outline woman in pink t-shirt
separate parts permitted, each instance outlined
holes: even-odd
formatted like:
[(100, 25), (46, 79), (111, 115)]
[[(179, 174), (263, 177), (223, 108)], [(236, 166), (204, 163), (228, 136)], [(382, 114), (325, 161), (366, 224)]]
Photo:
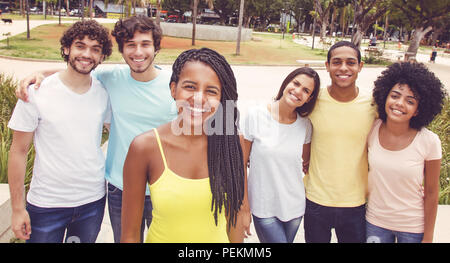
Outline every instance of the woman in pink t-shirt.
[(432, 242), (438, 202), (440, 168), (442, 155), (441, 144), (438, 136), (429, 130), (425, 128), (441, 110), (445, 93), (442, 83), (423, 64), (403, 62), (394, 64), (388, 67), (375, 82), (373, 93), (374, 100), (377, 105), (379, 118), (374, 124), (368, 139), (368, 146), (369, 172), (368, 185), (369, 195), (366, 215), (367, 225), (367, 242)]

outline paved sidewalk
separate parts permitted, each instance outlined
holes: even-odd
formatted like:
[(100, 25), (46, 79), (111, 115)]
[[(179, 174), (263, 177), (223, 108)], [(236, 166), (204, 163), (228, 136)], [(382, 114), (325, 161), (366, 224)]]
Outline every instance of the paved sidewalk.
[[(434, 239), (434, 243), (450, 243), (450, 205), (439, 205), (438, 208), (437, 220), (436, 221)], [(101, 230), (97, 239), (97, 243), (114, 243), (113, 234), (109, 218), (108, 210), (106, 207), (105, 211), (105, 215), (102, 226)], [(304, 237), (303, 220), (300, 226), (293, 243), (305, 243)], [(253, 223), (251, 225), (251, 231), (252, 235), (243, 242), (247, 243), (259, 243)], [(337, 240), (333, 230), (331, 242), (336, 244)]]

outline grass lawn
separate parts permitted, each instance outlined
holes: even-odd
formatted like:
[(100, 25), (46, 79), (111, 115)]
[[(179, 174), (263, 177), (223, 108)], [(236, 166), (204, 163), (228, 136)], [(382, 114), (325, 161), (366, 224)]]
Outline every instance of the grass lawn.
[[(291, 36), (286, 34), (283, 40), (280, 34), (263, 34), (254, 32), (252, 41), (241, 42), (241, 51), (239, 56), (235, 55), (236, 47), (236, 42), (222, 41), (212, 41), (196, 40), (196, 46), (192, 47), (190, 38), (179, 38), (164, 36), (161, 43), (162, 48), (155, 60), (156, 64), (171, 64), (181, 52), (188, 49), (206, 47), (214, 49), (226, 57), (230, 64), (265, 65), (299, 65), (295, 60), (302, 59), (326, 59), (326, 53), (321, 50), (312, 50), (307, 47), (299, 45), (293, 42)], [(6, 44), (6, 40), (0, 41), (0, 55), (28, 58), (58, 60), (62, 60), (60, 53), (60, 45), (59, 40), (63, 33), (71, 24), (49, 24), (34, 28), (31, 32), (31, 40), (26, 40), (26, 32), (9, 38), (9, 48)], [(115, 41), (113, 39), (113, 53), (107, 61), (112, 62), (119, 62), (123, 61), (121, 55), (118, 51)], [(113, 29), (114, 24), (105, 24), (109, 29)]]

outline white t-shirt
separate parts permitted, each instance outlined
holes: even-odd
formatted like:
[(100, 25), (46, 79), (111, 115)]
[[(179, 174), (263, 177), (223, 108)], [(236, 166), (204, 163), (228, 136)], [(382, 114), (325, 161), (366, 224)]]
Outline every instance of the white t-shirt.
[(34, 144), (36, 153), (33, 170), (33, 176), (27, 198), (28, 203), (41, 207), (75, 207), (98, 200), (105, 195), (105, 159), (101, 147), (102, 128), (104, 123), (110, 123), (111, 113), (108, 96), (105, 90), (98, 80), (92, 78), (92, 86), (85, 94), (77, 94), (64, 85), (56, 73), (43, 81), (39, 89), (29, 88), (29, 103), (18, 100), (8, 126), (13, 130), (25, 132), (34, 132)]
[(282, 124), (273, 119), (266, 106), (258, 106), (249, 109), (247, 116), (244, 119), (241, 126), (245, 139), (252, 142), (252, 146), (250, 154), (250, 166), (248, 180), (248, 192), (251, 211), (253, 215), (262, 218), (276, 217), (280, 220), (285, 222), (304, 215), (305, 209), (305, 191), (303, 182), (302, 161), (302, 152), (304, 144), (310, 143), (311, 139), (312, 127), (308, 118), (303, 118), (297, 115), (297, 120), (291, 124)]

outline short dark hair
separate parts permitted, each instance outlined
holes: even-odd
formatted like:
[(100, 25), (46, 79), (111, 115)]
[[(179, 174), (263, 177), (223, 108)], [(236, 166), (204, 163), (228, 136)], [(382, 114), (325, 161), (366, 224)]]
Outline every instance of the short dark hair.
[(112, 51), (112, 44), (109, 32), (109, 30), (94, 20), (83, 20), (75, 23), (65, 31), (63, 35), (60, 40), (61, 46), (61, 55), (67, 63), (69, 56), (64, 53), (64, 48), (70, 48), (74, 40), (77, 39), (82, 40), (87, 35), (89, 39), (98, 41), (102, 48), (102, 53), (105, 57), (105, 59), (111, 55)]
[(341, 47), (349, 47), (353, 49), (357, 52), (358, 63), (362, 62), (361, 61), (361, 53), (359, 49), (356, 45), (351, 42), (347, 41), (341, 41), (336, 43), (328, 50), (327, 57), (327, 62), (329, 63), (331, 58), (331, 54), (334, 49)]
[(387, 116), (385, 106), (386, 100), (392, 88), (397, 84), (407, 84), (413, 93), (418, 99), (418, 114), (410, 119), (410, 127), (419, 130), (423, 127), (428, 125), (434, 118), (438, 114), (441, 112), (443, 105), (443, 101), (446, 95), (446, 93), (440, 80), (435, 76), (433, 72), (429, 71), (425, 65), (421, 63), (407, 62), (393, 63), (385, 70), (381, 74), (374, 83), (373, 95), (374, 101), (376, 104), (379, 117), (385, 123)]
[(118, 45), (119, 50), (122, 54), (123, 50), (124, 42), (125, 42), (133, 38), (136, 31), (143, 33), (152, 32), (153, 41), (155, 52), (159, 51), (161, 49), (160, 45), (162, 37), (162, 31), (160, 27), (150, 18), (146, 16), (142, 15), (137, 15), (125, 19), (121, 19), (117, 21), (114, 28), (112, 32), (112, 36), (114, 36), (116, 41)]
[(275, 100), (280, 100), (283, 95), (283, 93), (288, 84), (297, 76), (303, 74), (313, 78), (314, 82), (314, 89), (310, 95), (311, 99), (306, 103), (301, 106), (296, 108), (297, 113), (301, 116), (304, 117), (308, 116), (314, 108), (318, 95), (320, 87), (320, 77), (316, 71), (308, 67), (302, 67), (294, 70), (286, 77), (282, 83), (278, 93)]

